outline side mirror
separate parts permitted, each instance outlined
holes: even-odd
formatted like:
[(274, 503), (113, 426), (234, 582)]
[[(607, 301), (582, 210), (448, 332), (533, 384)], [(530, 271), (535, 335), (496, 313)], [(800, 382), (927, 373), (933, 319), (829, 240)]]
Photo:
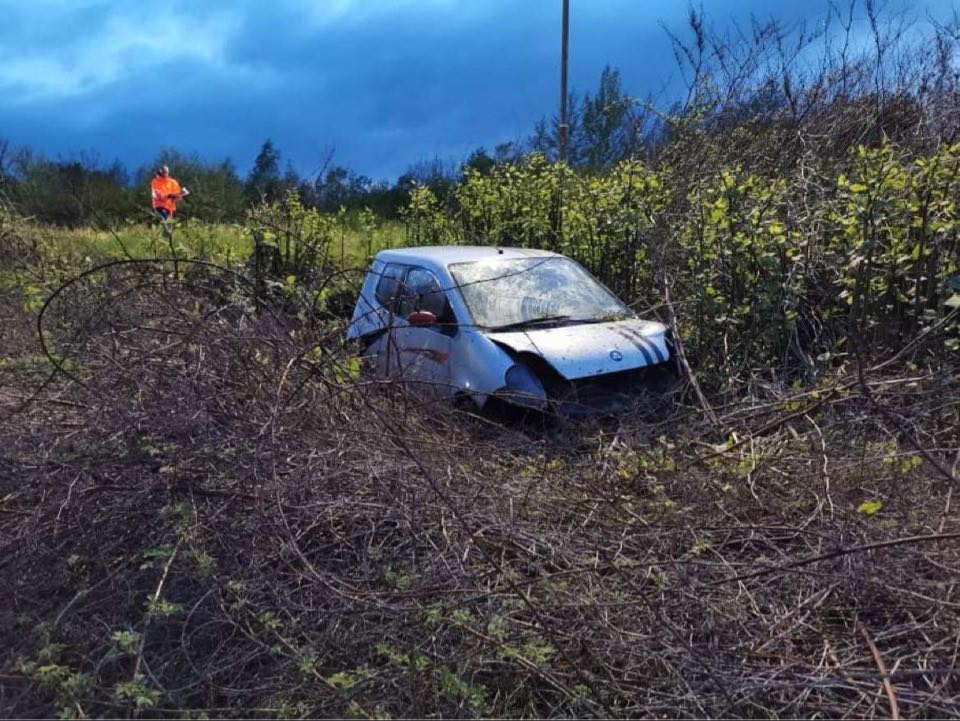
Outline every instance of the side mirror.
[(427, 311), (415, 311), (408, 318), (409, 324), (414, 327), (427, 326), (435, 325), (437, 322), (437, 318), (434, 313)]

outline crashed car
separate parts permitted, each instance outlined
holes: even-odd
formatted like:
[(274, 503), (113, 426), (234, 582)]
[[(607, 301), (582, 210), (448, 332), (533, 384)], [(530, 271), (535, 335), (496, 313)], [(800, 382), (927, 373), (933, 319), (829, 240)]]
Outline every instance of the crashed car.
[(346, 336), (361, 343), (378, 375), (414, 384), (437, 398), (468, 399), (480, 409), (494, 400), (533, 409), (577, 416), (623, 412), (634, 407), (652, 392), (661, 392), (676, 376), (667, 326), (640, 318), (578, 263), (564, 256), (543, 250), (489, 247), (435, 246), (380, 251), (375, 257), (363, 284)]

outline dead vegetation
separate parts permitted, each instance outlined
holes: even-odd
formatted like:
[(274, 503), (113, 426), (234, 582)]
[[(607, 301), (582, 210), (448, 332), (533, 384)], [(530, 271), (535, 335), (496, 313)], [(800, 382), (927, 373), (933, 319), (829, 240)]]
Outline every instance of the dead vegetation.
[(42, 338), (60, 370), (49, 380), (16, 293), (3, 306), (13, 332), (4, 338), (0, 433), (0, 705), (5, 715), (290, 716), (957, 716), (958, 708), (960, 526), (955, 499), (960, 391), (956, 369), (926, 353), (922, 337), (897, 358), (874, 362), (860, 381), (852, 371), (825, 378), (816, 388), (790, 393), (759, 376), (742, 382), (736, 398), (712, 399), (716, 428), (699, 407), (681, 407), (661, 426), (624, 419), (616, 425), (534, 428), (499, 425), (449, 409), (429, 406), (356, 372), (336, 318), (297, 316), (287, 304), (264, 300), (238, 274), (201, 263), (114, 262), (66, 286), (42, 309)]

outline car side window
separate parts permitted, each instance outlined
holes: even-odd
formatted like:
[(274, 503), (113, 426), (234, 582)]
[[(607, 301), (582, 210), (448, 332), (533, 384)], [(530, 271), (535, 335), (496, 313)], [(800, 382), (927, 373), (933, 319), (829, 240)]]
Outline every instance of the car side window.
[(452, 317), (446, 295), (436, 277), (428, 271), (420, 268), (413, 268), (408, 273), (401, 297), (399, 315), (406, 318), (415, 311), (427, 311), (433, 313), (440, 322), (449, 322)]
[(387, 264), (383, 270), (379, 281), (376, 288), (375, 295), (377, 300), (381, 306), (389, 310), (393, 310), (400, 287), (402, 278), (406, 270), (406, 266), (395, 264)]

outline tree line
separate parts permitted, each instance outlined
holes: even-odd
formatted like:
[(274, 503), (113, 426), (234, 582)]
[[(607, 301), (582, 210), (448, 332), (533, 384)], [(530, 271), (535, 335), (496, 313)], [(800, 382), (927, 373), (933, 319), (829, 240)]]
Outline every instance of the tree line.
[[(239, 222), (254, 205), (279, 201), (290, 191), (296, 192), (304, 205), (325, 212), (369, 210), (383, 218), (396, 218), (409, 201), (411, 192), (418, 187), (428, 187), (438, 196), (447, 197), (469, 169), (487, 173), (498, 165), (518, 163), (530, 151), (554, 155), (556, 146), (545, 120), (538, 122), (529, 139), (499, 143), (491, 153), (481, 146), (458, 164), (436, 159), (415, 163), (392, 182), (374, 179), (327, 159), (313, 177), (302, 177), (288, 161), (285, 165), (279, 147), (270, 139), (265, 140), (245, 178), (230, 159), (217, 162), (170, 148), (163, 149), (152, 162), (131, 171), (118, 160), (104, 165), (93, 154), (79, 154), (68, 159), (51, 159), (31, 147), (15, 147), (0, 138), (0, 197), (22, 214), (40, 222), (70, 227), (107, 225), (150, 218), (148, 194), (150, 180), (159, 165), (169, 165), (175, 177), (195, 193), (185, 211), (192, 216), (212, 222)], [(574, 106), (570, 164), (594, 168), (606, 167), (636, 151), (629, 127), (631, 119), (618, 70), (605, 68), (596, 95), (586, 93)]]

